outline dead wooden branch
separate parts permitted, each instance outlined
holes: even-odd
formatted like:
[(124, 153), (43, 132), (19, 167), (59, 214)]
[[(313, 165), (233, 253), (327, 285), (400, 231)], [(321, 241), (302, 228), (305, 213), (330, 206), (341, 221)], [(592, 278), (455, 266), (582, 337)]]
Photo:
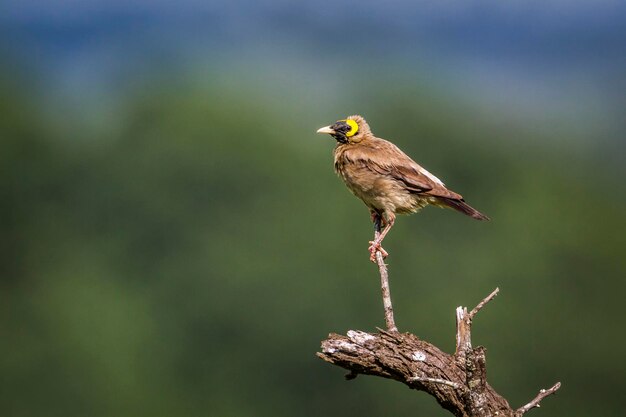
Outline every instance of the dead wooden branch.
[[(390, 293), (387, 267), (384, 262), (384, 258), (381, 250), (376, 250), (376, 262), (378, 266), (380, 275), (384, 312), (387, 329), (387, 331), (394, 332), (398, 331), (395, 323)], [(381, 232), (381, 217), (378, 215), (374, 223), (374, 240), (377, 240)]]
[(541, 389), (539, 393), (532, 401), (516, 410), (515, 417), (520, 417), (533, 408), (539, 408), (541, 400), (550, 395), (553, 394), (560, 388), (561, 384), (562, 383), (558, 382), (549, 389)]
[[(459, 417), (520, 417), (529, 410), (538, 406), (541, 400), (559, 389), (560, 382), (548, 390), (542, 390), (537, 397), (524, 406), (516, 410), (512, 409), (505, 398), (501, 396), (487, 383), (485, 350), (482, 346), (472, 347), (471, 336), (471, 324), (477, 313), (498, 294), (497, 288), (469, 312), (466, 307), (458, 307), (456, 311), (457, 342), (455, 354), (451, 355), (409, 333), (399, 333), (395, 327), (392, 310), (390, 314), (391, 320), (387, 320), (388, 331), (380, 329), (378, 333), (373, 333), (351, 330), (345, 335), (331, 334), (322, 343), (321, 352), (317, 354), (321, 359), (348, 370), (350, 379), (354, 379), (358, 374), (373, 375), (396, 380), (405, 384), (412, 389), (426, 392), (434, 397), (442, 407)], [(386, 320), (388, 311), (385, 307)]]

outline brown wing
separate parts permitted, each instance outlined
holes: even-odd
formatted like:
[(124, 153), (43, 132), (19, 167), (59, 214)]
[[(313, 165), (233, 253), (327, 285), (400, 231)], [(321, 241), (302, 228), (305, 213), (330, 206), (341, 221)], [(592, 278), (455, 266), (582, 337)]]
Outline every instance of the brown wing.
[(403, 183), (410, 192), (446, 198), (457, 199), (462, 199), (462, 196), (449, 190), (441, 183), (437, 182), (430, 177), (433, 175), (428, 175), (427, 171), (409, 157), (396, 146), (389, 142), (381, 139), (376, 138), (376, 140), (370, 142), (370, 146), (360, 148), (357, 155), (351, 155), (352, 158), (362, 160), (362, 164), (378, 174), (388, 176)]
[(381, 175), (387, 176), (403, 183), (409, 191), (417, 193), (425, 193), (434, 189), (435, 185), (432, 181), (411, 167), (400, 165), (380, 162), (369, 159), (362, 162), (363, 164), (373, 171)]

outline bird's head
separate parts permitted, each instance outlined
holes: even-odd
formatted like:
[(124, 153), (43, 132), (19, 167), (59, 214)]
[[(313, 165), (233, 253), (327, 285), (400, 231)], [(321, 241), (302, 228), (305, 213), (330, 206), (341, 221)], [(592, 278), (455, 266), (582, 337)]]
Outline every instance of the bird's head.
[(318, 129), (316, 133), (324, 133), (329, 134), (335, 138), (337, 142), (342, 144), (353, 143), (358, 143), (368, 138), (371, 134), (370, 128), (364, 118), (358, 115), (354, 115), (338, 121), (331, 125)]

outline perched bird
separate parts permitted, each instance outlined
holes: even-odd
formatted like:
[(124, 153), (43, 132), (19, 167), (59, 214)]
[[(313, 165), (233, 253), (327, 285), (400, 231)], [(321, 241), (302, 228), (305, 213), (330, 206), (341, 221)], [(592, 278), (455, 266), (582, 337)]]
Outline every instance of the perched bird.
[(329, 134), (336, 139), (337, 144), (334, 150), (334, 167), (336, 172), (343, 180), (352, 193), (361, 199), (369, 207), (373, 222), (384, 225), (384, 230), (369, 244), (370, 258), (375, 263), (375, 253), (380, 250), (384, 258), (389, 254), (380, 245), (393, 225), (397, 214), (406, 214), (415, 213), (429, 204), (445, 208), (452, 208), (477, 220), (489, 220), (489, 218), (466, 203), (462, 196), (446, 188), (443, 182), (418, 164), (392, 143), (373, 135), (365, 119), (357, 114), (341, 120), (329, 126), (320, 128), (317, 133)]

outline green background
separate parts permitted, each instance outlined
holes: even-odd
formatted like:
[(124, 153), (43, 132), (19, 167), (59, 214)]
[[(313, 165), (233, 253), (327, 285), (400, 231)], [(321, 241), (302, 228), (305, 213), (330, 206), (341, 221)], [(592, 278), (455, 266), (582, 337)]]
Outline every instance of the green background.
[(488, 382), (516, 408), (526, 403), (541, 389), (561, 381), (562, 389), (531, 414), (538, 416), (621, 416), (625, 383), (624, 293), (626, 289), (626, 196), (624, 192), (623, 121), (616, 101), (612, 117), (567, 118), (547, 106), (540, 121), (506, 106), (498, 111), (421, 67), (350, 66), (345, 60), (331, 77), (333, 57), (320, 58), (324, 73), (292, 66), (273, 74), (273, 60), (257, 68), (243, 56), (233, 65), (194, 65), (186, 69), (138, 69), (141, 78), (99, 103), (99, 95), (77, 89), (71, 97), (47, 89), (46, 78), (23, 69), (15, 55), (5, 55), (0, 84), (0, 416), (220, 416), (447, 416), (431, 397), (391, 381), (366, 376), (345, 382), (344, 371), (316, 359), (319, 344), (330, 332), (373, 331), (384, 324), (377, 268), (367, 260), (372, 228), (366, 207), (350, 194), (332, 170), (333, 139), (315, 130), (356, 112), (366, 117), (375, 135), (391, 140), (493, 220), (480, 223), (450, 210), (428, 208), (416, 216), (400, 217), (385, 241), (397, 326), (450, 352), (454, 351), (454, 309), (460, 305), (472, 307), (498, 286), (501, 294), (480, 313), (474, 323), (473, 342), (487, 347)]

